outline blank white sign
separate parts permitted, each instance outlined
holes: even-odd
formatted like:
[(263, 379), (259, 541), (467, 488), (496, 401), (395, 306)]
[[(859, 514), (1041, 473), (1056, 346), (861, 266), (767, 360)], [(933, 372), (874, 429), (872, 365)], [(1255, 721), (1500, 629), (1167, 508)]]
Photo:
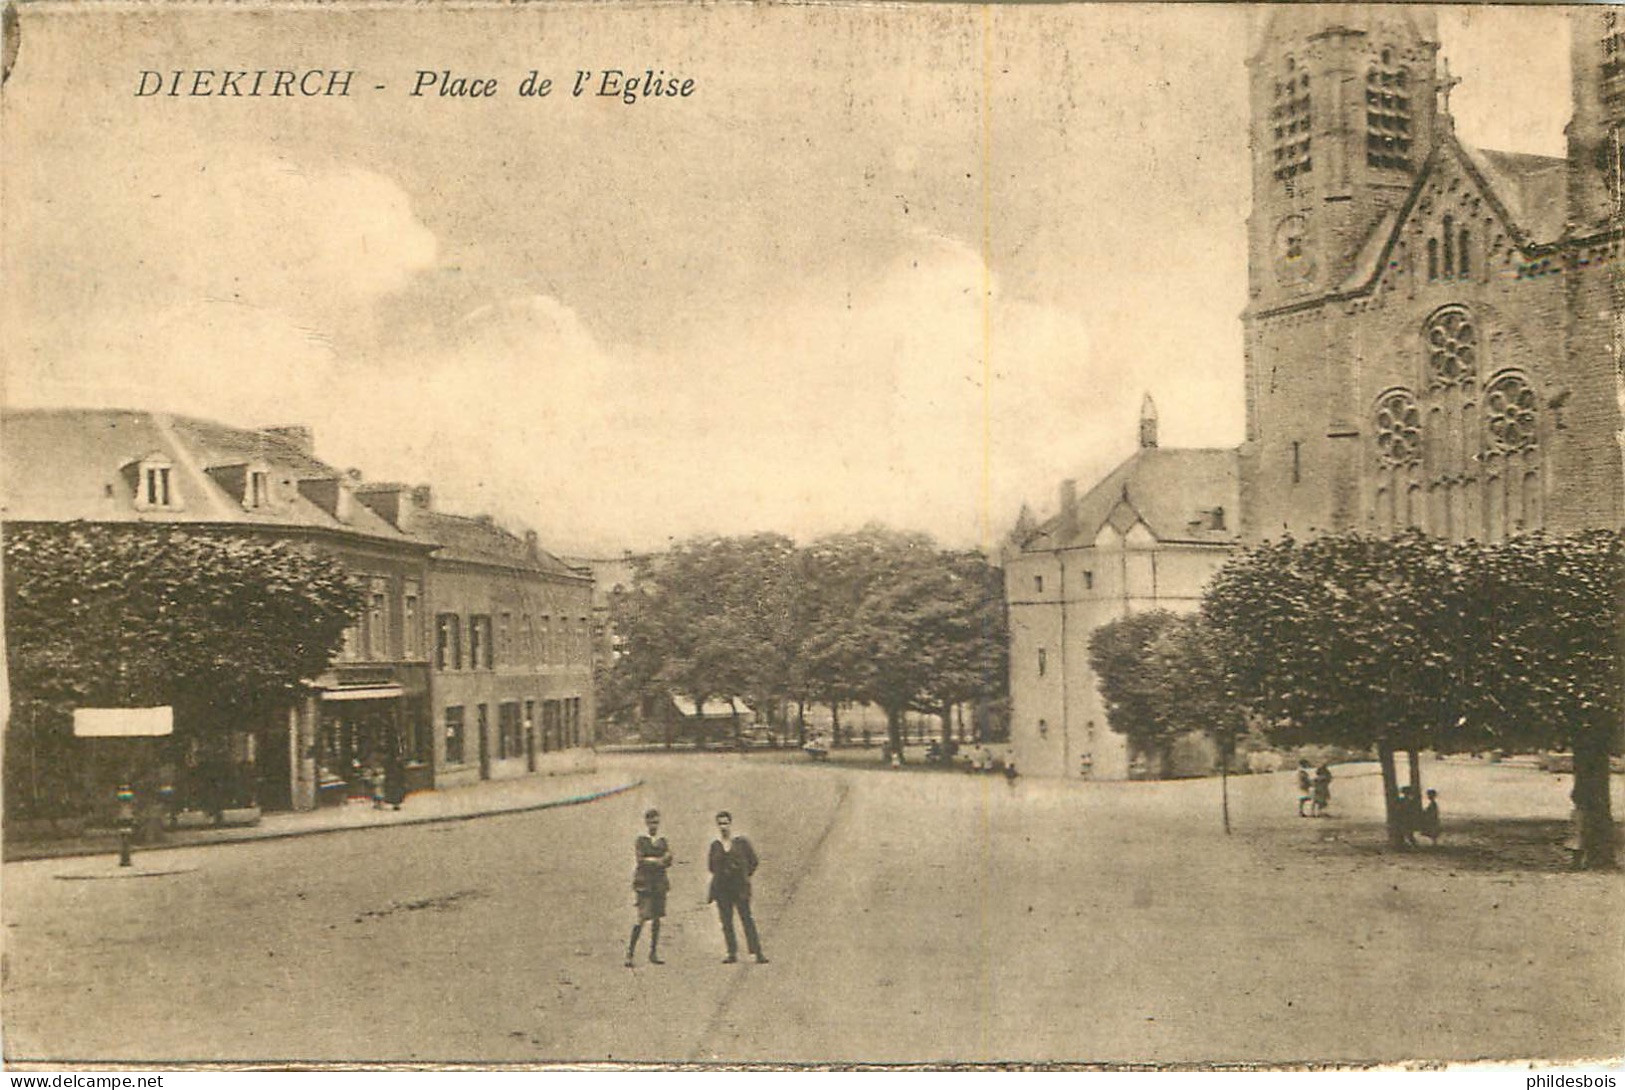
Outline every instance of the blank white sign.
[(143, 708), (78, 708), (74, 710), (74, 734), (79, 737), (167, 736), (173, 733), (172, 706)]

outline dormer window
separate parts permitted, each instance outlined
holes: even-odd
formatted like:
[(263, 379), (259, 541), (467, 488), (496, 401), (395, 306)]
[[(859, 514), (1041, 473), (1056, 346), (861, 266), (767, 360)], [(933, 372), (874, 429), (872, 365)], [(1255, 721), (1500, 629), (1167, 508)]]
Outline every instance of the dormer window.
[(182, 507), (178, 484), (172, 464), (167, 458), (155, 453), (127, 466), (126, 473), (133, 469), (134, 503), (138, 510), (174, 510)]
[(270, 473), (265, 470), (253, 470), (249, 474), (246, 500), (249, 507), (258, 509), (270, 506)]
[(172, 494), (171, 489), (171, 480), (172, 466), (146, 466), (144, 472), (145, 505), (167, 507), (171, 505)]

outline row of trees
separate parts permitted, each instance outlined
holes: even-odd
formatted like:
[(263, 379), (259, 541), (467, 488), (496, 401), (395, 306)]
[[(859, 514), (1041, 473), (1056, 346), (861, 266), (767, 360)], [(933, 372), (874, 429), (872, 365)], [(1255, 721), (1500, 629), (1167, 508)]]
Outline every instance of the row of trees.
[(1209, 584), (1199, 617), (1150, 614), (1128, 617), (1096, 635), (1092, 652), (1112, 726), (1154, 752), (1185, 731), (1207, 730), (1228, 756), (1239, 733), (1256, 726), (1278, 745), (1327, 744), (1374, 750), (1382, 764), (1390, 843), (1401, 844), (1395, 754), (1407, 750), (1415, 783), (1418, 751), (1572, 749), (1582, 866), (1611, 866), (1616, 855), (1609, 792), (1610, 754), (1619, 752), (1625, 712), (1625, 657), (1620, 620), (1625, 614), (1625, 551), (1617, 531), (1590, 531), (1561, 537), (1533, 533), (1495, 544), (1445, 543), (1413, 532), (1390, 540), (1347, 535), (1263, 544), (1238, 556)]
[(232, 728), (288, 705), (300, 690), (301, 680), (322, 673), (362, 608), (362, 593), (336, 560), (297, 544), (209, 530), (162, 526), (70, 524), (8, 526), (4, 547), (6, 639), (12, 715), (5, 766), (8, 810), (55, 815), (78, 805), (85, 768), (73, 747), (72, 712), (77, 707), (173, 706), (177, 745), (225, 746)]
[(702, 710), (707, 703), (742, 696), (765, 710), (794, 703), (804, 741), (806, 705), (828, 704), (838, 725), (841, 706), (869, 701), (885, 711), (893, 751), (901, 749), (903, 718), (910, 711), (942, 715), (945, 733), (955, 705), (1002, 699), (1006, 686), (1007, 643), (1001, 572), (976, 553), (939, 549), (928, 536), (870, 526), (858, 532), (827, 536), (802, 547), (779, 534), (689, 540), (639, 563), (632, 587), (615, 594), (611, 613), (622, 651), (603, 679), (600, 705), (608, 714), (625, 713), (649, 697), (683, 694)]

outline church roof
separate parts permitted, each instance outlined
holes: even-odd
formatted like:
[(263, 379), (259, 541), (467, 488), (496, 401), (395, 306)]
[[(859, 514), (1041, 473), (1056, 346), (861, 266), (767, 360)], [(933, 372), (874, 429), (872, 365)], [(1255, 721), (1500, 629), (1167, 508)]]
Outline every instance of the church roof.
[(1238, 453), (1234, 448), (1173, 448), (1143, 447), (1076, 500), (1074, 512), (1063, 510), (1042, 523), (1019, 545), (1023, 548), (1049, 549), (1090, 545), (1108, 522), (1122, 534), (1140, 521), (1160, 543), (1232, 544), (1238, 540), (1237, 521), (1239, 510)]
[(1503, 204), (1512, 220), (1525, 234), (1527, 241), (1538, 244), (1556, 241), (1563, 234), (1565, 222), (1567, 160), (1562, 158), (1475, 148), (1457, 141), (1457, 146)]
[(1352, 262), (1337, 290), (1341, 294), (1354, 294), (1374, 284), (1431, 176), (1439, 169), (1442, 157), (1452, 154), (1472, 178), (1482, 188), (1520, 246), (1548, 244), (1560, 239), (1566, 228), (1566, 160), (1546, 156), (1475, 148), (1447, 133), (1435, 153), (1424, 163), (1404, 203), (1383, 215)]

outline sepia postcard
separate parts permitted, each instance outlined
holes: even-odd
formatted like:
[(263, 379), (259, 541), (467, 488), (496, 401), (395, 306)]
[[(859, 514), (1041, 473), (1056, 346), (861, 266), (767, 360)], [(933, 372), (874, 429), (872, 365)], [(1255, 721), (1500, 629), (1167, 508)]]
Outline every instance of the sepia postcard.
[(6, 4), (0, 119), (0, 523), (7, 632), (1, 1010), (7, 1068), (1026, 1067), (1203, 1070), (1496, 1063), (1618, 1069), (1625, 1047), (1625, 897), (1614, 847), (1625, 802), (1618, 633), (1625, 349), (1625, 19), (1611, 6), (1065, 3), (159, 3), (38, 0)]

